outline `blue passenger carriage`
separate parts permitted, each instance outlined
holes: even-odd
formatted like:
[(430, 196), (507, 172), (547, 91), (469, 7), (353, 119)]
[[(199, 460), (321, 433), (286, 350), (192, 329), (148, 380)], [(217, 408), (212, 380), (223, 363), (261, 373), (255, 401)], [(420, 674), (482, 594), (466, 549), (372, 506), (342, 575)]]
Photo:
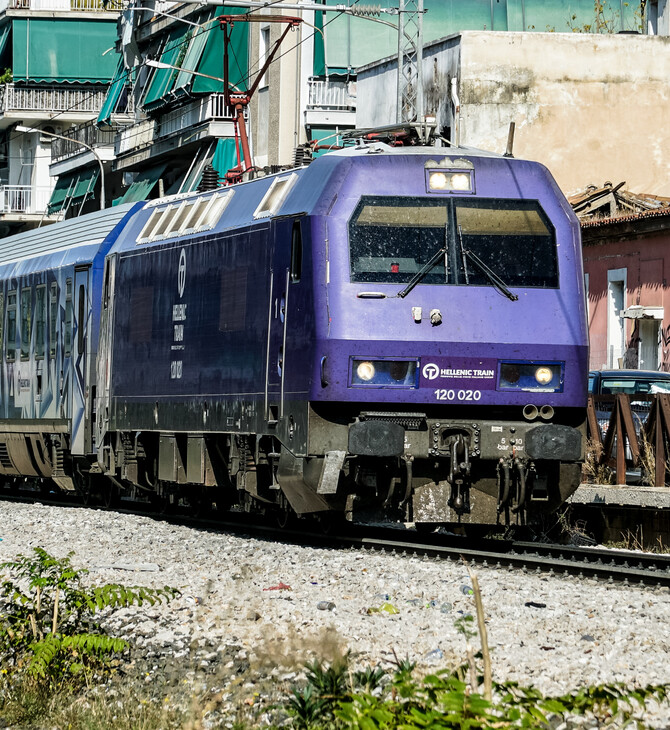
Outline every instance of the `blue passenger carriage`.
[(27, 479), (51, 480), (63, 489), (71, 491), (82, 487), (82, 476), (90, 473), (94, 455), (92, 414), (95, 408), (95, 359), (97, 347), (101, 284), (104, 254), (133, 208), (127, 205), (0, 240), (0, 476), (9, 484)]

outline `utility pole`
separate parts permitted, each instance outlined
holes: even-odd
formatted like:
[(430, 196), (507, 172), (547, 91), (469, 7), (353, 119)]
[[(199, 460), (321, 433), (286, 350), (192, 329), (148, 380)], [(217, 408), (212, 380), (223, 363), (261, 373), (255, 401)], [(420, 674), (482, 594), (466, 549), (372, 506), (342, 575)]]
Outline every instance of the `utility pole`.
[(422, 64), (423, 58), (423, 24), (424, 0), (399, 0), (398, 58), (397, 105), (397, 123), (408, 122), (422, 122), (424, 115)]

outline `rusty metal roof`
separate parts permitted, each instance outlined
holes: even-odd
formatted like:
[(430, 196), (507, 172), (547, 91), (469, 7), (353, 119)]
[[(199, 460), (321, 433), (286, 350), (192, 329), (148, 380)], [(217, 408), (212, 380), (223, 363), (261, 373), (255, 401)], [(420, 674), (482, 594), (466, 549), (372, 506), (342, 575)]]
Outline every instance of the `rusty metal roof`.
[(593, 227), (620, 222), (630, 222), (640, 219), (661, 216), (670, 216), (670, 198), (641, 193), (633, 193), (624, 189), (625, 181), (615, 186), (610, 182), (605, 182), (602, 187), (591, 185), (567, 197), (580, 221), (582, 228)]

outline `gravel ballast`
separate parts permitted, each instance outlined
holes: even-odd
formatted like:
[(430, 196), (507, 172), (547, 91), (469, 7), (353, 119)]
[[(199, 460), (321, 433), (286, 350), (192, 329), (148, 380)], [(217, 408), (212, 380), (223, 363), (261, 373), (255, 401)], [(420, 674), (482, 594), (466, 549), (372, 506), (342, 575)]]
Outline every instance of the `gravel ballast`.
[[(271, 682), (291, 682), (305, 662), (317, 656), (328, 659), (350, 650), (355, 667), (380, 665), (390, 670), (395, 659), (409, 658), (425, 671), (461, 665), (465, 655), (465, 640), (454, 625), (460, 616), (476, 613), (469, 574), (464, 565), (399, 555), (309, 548), (178, 526), (149, 517), (101, 510), (0, 502), (0, 562), (41, 547), (60, 558), (73, 551), (72, 565), (89, 570), (88, 582), (177, 587), (183, 595), (169, 604), (119, 610), (104, 618), (106, 631), (132, 641), (138, 655), (154, 669), (170, 666), (169, 672), (190, 672), (216, 664), (227, 671), (227, 679), (248, 676), (233, 699), (255, 703), (264, 690), (254, 684), (253, 672)], [(510, 570), (478, 567), (495, 680), (533, 685), (547, 695), (566, 692), (588, 684), (622, 682), (637, 686), (670, 682), (670, 592), (666, 589), (604, 584), (592, 580), (520, 573)], [(653, 717), (653, 727), (670, 727), (659, 707)]]

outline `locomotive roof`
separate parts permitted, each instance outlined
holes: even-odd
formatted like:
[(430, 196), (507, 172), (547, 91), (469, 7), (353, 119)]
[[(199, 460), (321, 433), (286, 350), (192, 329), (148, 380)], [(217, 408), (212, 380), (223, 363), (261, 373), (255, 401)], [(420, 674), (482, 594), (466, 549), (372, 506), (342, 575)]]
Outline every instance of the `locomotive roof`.
[[(120, 236), (115, 246), (117, 250), (132, 250), (139, 244), (148, 247), (172, 240), (216, 231), (220, 232), (261, 223), (275, 217), (292, 216), (302, 214), (322, 215), (326, 213), (334, 197), (338, 192), (344, 176), (358, 161), (374, 158), (379, 160), (404, 157), (434, 159), (437, 165), (442, 158), (485, 158), (490, 161), (498, 160), (506, 165), (517, 162), (498, 154), (473, 148), (459, 147), (408, 147), (394, 148), (381, 142), (331, 152), (315, 160), (307, 167), (291, 169), (206, 193), (187, 193), (150, 201), (133, 219)], [(286, 189), (275, 196), (276, 207), (270, 206), (274, 191), (281, 184)]]
[(0, 239), (0, 265), (13, 263), (58, 252), (63, 253), (81, 246), (97, 246), (101, 244), (134, 207), (140, 207), (135, 203), (128, 203), (14, 235)]

